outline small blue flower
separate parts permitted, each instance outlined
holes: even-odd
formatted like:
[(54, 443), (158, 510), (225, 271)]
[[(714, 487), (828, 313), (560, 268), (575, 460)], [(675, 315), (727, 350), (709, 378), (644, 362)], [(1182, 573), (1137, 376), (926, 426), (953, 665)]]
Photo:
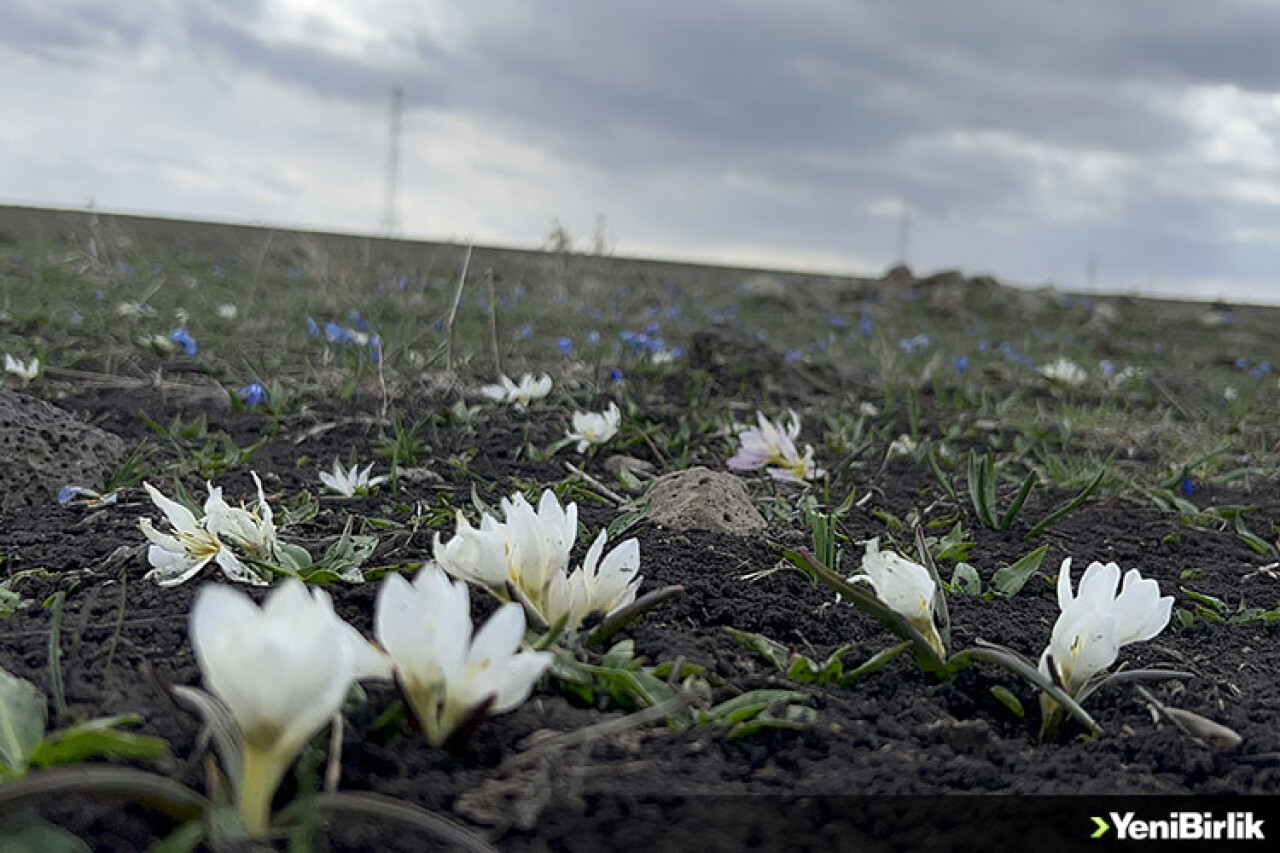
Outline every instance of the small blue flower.
[(799, 362), (802, 358), (802, 352), (798, 349), (790, 349), (785, 355), (783, 360), (787, 363), (792, 363)]
[(613, 382), (620, 382), (624, 380), (624, 375), (622, 370), (616, 367), (611, 369), (609, 379)]
[(367, 330), (368, 325), (367, 321), (358, 310), (353, 309), (348, 312), (348, 320), (354, 325), (357, 330), (362, 331)]
[(646, 335), (653, 336), (660, 334), (662, 329), (661, 324), (655, 321), (646, 324), (643, 330)]
[(518, 331), (518, 336), (522, 339), (526, 340), (532, 337), (533, 333), (532, 326), (527, 323), (521, 326)]
[(963, 377), (967, 372), (969, 365), (969, 360), (967, 356), (961, 355), (952, 358), (952, 363), (957, 375)]
[(382, 345), (382, 339), (378, 333), (374, 333), (370, 337), (368, 343), (370, 351), (370, 356), (372, 363), (377, 364), (381, 362), (383, 352)]
[(325, 336), (327, 341), (333, 343), (347, 343), (351, 342), (352, 338), (350, 331), (333, 321), (327, 321), (324, 327)]
[(977, 344), (978, 350), (979, 352), (984, 353), (988, 352), (990, 348), (990, 343), (984, 339), (980, 339)]
[(237, 396), (244, 404), (250, 407), (256, 407), (266, 402), (268, 398), (267, 392), (259, 382), (253, 382), (241, 388), (236, 392)]
[(442, 332), (444, 328), (444, 324), (443, 321), (436, 321), (433, 327), (434, 331), (438, 333)]
[(595, 345), (599, 344), (601, 337), (600, 332), (596, 330), (591, 330), (588, 335), (588, 344)]
[(864, 309), (859, 326), (860, 333), (863, 338), (868, 338), (872, 337), (873, 330), (871, 313), (869, 309)]
[(847, 319), (841, 315), (833, 315), (829, 317), (830, 325), (836, 329), (843, 329), (847, 327), (848, 323)]
[(1246, 357), (1241, 357), (1236, 360), (1235, 365), (1238, 369), (1244, 370), (1248, 370), (1250, 365), (1249, 361)]
[(96, 300), (101, 301), (105, 300), (105, 292), (101, 289), (97, 289), (95, 292), (95, 296)]
[(1184, 478), (1180, 485), (1180, 490), (1185, 494), (1189, 496), (1195, 495), (1196, 487), (1194, 481), (1190, 478)]
[(574, 347), (574, 343), (571, 337), (563, 336), (557, 340), (557, 348), (561, 354), (568, 355), (572, 353)]
[(319, 337), (321, 332), (318, 324), (313, 317), (308, 316), (306, 319), (306, 325), (308, 333), (311, 337)]
[(1115, 375), (1115, 365), (1110, 359), (1103, 359), (1099, 365), (1100, 370), (1104, 378), (1109, 380)]
[(188, 356), (195, 356), (198, 350), (197, 342), (191, 336), (185, 327), (180, 327), (169, 334), (170, 340), (179, 345)]

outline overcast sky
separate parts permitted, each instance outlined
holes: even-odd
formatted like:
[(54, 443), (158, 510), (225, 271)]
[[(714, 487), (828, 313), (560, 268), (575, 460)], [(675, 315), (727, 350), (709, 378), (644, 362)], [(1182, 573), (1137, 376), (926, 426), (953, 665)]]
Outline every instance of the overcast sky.
[(739, 263), (876, 274), (896, 259), (904, 204), (910, 213), (907, 259), (918, 272), (954, 266), (1023, 283), (1084, 289), (1092, 257), (1098, 289), (1280, 301), (1280, 17), (1280, 3), (1269, 0), (698, 0), (115, 0), (2, 0), (0, 12), (0, 201), (80, 207), (92, 199), (98, 207), (377, 233), (383, 228), (390, 92), (401, 85), (405, 102), (396, 231), (405, 235), (531, 246), (543, 243), (555, 218), (586, 242), (603, 214), (618, 253)]

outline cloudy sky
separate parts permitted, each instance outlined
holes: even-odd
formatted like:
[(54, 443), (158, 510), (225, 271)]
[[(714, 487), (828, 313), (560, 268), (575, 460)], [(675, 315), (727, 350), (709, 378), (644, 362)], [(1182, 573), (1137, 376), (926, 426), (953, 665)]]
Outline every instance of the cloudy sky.
[(1280, 4), (1271, 0), (665, 0), (127, 0), (3, 0), (0, 14), (0, 201), (142, 211), (375, 233), (383, 228), (390, 91), (402, 86), (405, 104), (396, 231), (405, 235), (536, 247), (557, 220), (586, 242), (603, 214), (617, 253), (860, 273), (879, 272), (896, 259), (907, 210), (907, 259), (918, 271), (953, 266), (1022, 283), (1244, 299), (1280, 303)]

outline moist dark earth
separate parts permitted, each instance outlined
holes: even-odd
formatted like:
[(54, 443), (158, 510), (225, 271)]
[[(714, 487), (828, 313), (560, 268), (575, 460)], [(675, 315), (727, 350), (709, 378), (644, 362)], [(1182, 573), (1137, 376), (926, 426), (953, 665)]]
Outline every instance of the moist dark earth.
[[(1106, 733), (1096, 739), (1069, 725), (1049, 744), (1036, 743), (1039, 713), (1033, 690), (998, 669), (972, 667), (951, 683), (937, 683), (904, 656), (846, 688), (799, 685), (738, 645), (722, 628), (762, 633), (819, 661), (847, 642), (851, 667), (897, 641), (884, 629), (794, 569), (780, 566), (780, 547), (807, 545), (807, 535), (772, 522), (767, 535), (748, 537), (663, 530), (643, 521), (627, 533), (640, 539), (645, 590), (679, 583), (685, 594), (647, 614), (622, 632), (650, 662), (683, 660), (706, 667), (721, 684), (716, 700), (759, 687), (786, 687), (807, 693), (817, 720), (800, 731), (764, 731), (730, 742), (716, 726), (677, 732), (653, 723), (540, 751), (539, 739), (621, 718), (624, 712), (603, 699), (594, 708), (544, 682), (520, 709), (485, 721), (460, 754), (433, 749), (409, 730), (366, 734), (396, 696), (391, 685), (368, 685), (368, 701), (349, 710), (342, 755), (341, 789), (382, 793), (448, 816), (505, 850), (762, 849), (854, 849), (837, 815), (797, 795), (1275, 794), (1280, 791), (1280, 629), (1273, 624), (1197, 621), (1121, 651), (1128, 665), (1186, 670), (1193, 677), (1148, 685), (1161, 701), (1225, 724), (1244, 738), (1236, 751), (1214, 751), (1158, 718), (1130, 684), (1100, 691), (1087, 706)], [(137, 712), (146, 718), (140, 730), (169, 740), (174, 756), (160, 771), (200, 791), (206, 775), (199, 723), (169, 700), (165, 687), (200, 683), (186, 628), (192, 597), (208, 576), (170, 590), (145, 581), (138, 517), (159, 518), (140, 488), (131, 488), (115, 506), (99, 510), (51, 505), (12, 510), (0, 517), (7, 572), (42, 566), (52, 574), (19, 587), (28, 604), (0, 624), (2, 666), (50, 692), (50, 610), (39, 603), (57, 589), (67, 590), (60, 643), (67, 706), (72, 719)], [(1049, 530), (1043, 568), (1015, 598), (986, 601), (957, 594), (948, 600), (957, 649), (982, 637), (1037, 659), (1058, 613), (1053, 582), (1061, 558), (1072, 555), (1077, 575), (1093, 559), (1138, 568), (1170, 595), (1187, 585), (1224, 601), (1271, 608), (1280, 602), (1280, 578), (1229, 529), (1197, 528), (1134, 498), (1090, 501)], [(532, 461), (520, 452), (527, 429), (543, 447), (563, 435), (562, 422), (488, 408), (468, 429), (442, 427), (429, 436), (434, 461), (475, 448), (466, 473), (432, 462), (442, 479), (348, 501), (323, 500), (320, 516), (285, 538), (314, 546), (340, 531), (348, 513), (404, 521), (416, 500), (436, 505), (442, 492), (470, 512), (471, 483), (490, 502), (524, 484), (562, 480), (562, 460)], [(252, 496), (249, 468), (260, 473), (272, 503), (316, 486), (314, 465), (300, 468), (297, 459), (372, 458), (374, 401), (309, 406), (274, 423), (265, 415), (211, 409), (209, 426), (245, 444), (274, 433), (249, 462), (217, 479), (233, 502)], [(1039, 489), (1009, 532), (977, 525), (970, 505), (952, 503), (922, 467), (904, 458), (864, 472), (877, 503), (904, 518), (912, 508), (958, 513), (976, 543), (974, 561), (983, 577), (1029, 551), (1025, 530), (1066, 496)], [(70, 392), (58, 404), (134, 443), (149, 435), (140, 413), (160, 423), (201, 412), (201, 403), (172, 390), (93, 388)], [(39, 812), (102, 850), (144, 850), (174, 829), (165, 819), (135, 806), (66, 799), (42, 805)], [(422, 850), (432, 843), (401, 828), (335, 820), (317, 840), (318, 849)], [(1259, 481), (1222, 495), (1198, 493), (1200, 504), (1252, 504), (1259, 518), (1280, 518), (1280, 488)], [(378, 583), (329, 586), (340, 614), (369, 636)], [(429, 560), (432, 529), (384, 536), (371, 566)], [(674, 419), (692, 393), (678, 377), (635, 389), (648, 417)], [(882, 522), (855, 508), (841, 523), (852, 543), (886, 534)], [(579, 502), (586, 527), (599, 530), (618, 514), (611, 504)], [(419, 401), (399, 400), (401, 415), (416, 419), (450, 403), (424, 393)], [(1027, 712), (1021, 719), (993, 696), (999, 684), (1019, 695)], [(885, 849), (925, 849), (920, 837), (874, 841)], [(752, 492), (766, 496), (776, 487), (765, 478), (747, 477)], [(291, 774), (275, 800), (282, 807), (296, 790)], [(477, 618), (495, 606), (484, 594), (474, 594)], [(860, 548), (848, 546), (843, 569), (854, 569)], [(663, 464), (640, 443), (627, 452)], [(729, 795), (773, 795), (757, 800), (715, 800)], [(599, 458), (586, 471), (608, 479)], [(947, 417), (925, 405), (924, 421)]]

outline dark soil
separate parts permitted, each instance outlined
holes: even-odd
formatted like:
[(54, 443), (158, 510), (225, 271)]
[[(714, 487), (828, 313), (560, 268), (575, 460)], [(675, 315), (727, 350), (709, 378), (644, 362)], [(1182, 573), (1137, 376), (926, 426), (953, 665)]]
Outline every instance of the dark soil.
[[(791, 568), (744, 580), (779, 563), (778, 549), (766, 539), (667, 531), (643, 523), (631, 532), (640, 539), (645, 590), (680, 583), (686, 594), (628, 627), (637, 651), (652, 661), (685, 660), (705, 666), (734, 691), (783, 686), (810, 692), (818, 721), (802, 731), (765, 732), (728, 742), (722, 729), (649, 726), (540, 753), (529, 745), (540, 735), (580, 730), (623, 713), (614, 707), (591, 708), (544, 684), (522, 708), (484, 723), (461, 755), (449, 755), (408, 734), (367, 736), (372, 722), (396, 699), (392, 686), (369, 685), (369, 701), (350, 711), (342, 758), (342, 789), (383, 793), (450, 816), (508, 850), (623, 850), (696, 846), (704, 850), (850, 848), (836, 813), (816, 800), (803, 800), (788, 817), (771, 810), (799, 795), (1078, 794), (1280, 794), (1280, 733), (1274, 721), (1280, 705), (1280, 627), (1198, 621), (1121, 652), (1130, 665), (1187, 669), (1195, 677), (1150, 687), (1166, 703), (1209, 717), (1237, 731), (1245, 739), (1237, 752), (1216, 753), (1155, 718), (1130, 685), (1099, 692), (1088, 706), (1106, 734), (1093, 740), (1068, 727), (1054, 743), (1037, 745), (1038, 709), (1032, 691), (997, 669), (971, 668), (953, 683), (935, 683), (904, 656), (847, 689), (798, 686), (732, 641), (723, 626), (761, 633), (819, 660), (846, 642), (851, 666), (895, 642), (886, 631)], [(20, 588), (31, 604), (0, 624), (2, 666), (50, 692), (50, 610), (38, 603), (56, 589), (68, 590), (59, 641), (67, 706), (72, 719), (138, 712), (146, 717), (141, 731), (168, 739), (175, 757), (161, 772), (202, 791), (206, 772), (197, 721), (169, 701), (164, 686), (200, 683), (187, 635), (187, 612), (201, 579), (172, 590), (145, 582), (138, 517), (156, 515), (140, 488), (129, 490), (115, 507), (97, 511), (49, 506), (0, 516), (0, 537), (10, 573), (39, 565), (53, 574)], [(984, 637), (1036, 659), (1058, 614), (1052, 579), (1063, 556), (1072, 554), (1077, 575), (1093, 558), (1138, 568), (1170, 594), (1183, 585), (1226, 601), (1274, 608), (1280, 600), (1280, 579), (1242, 547), (1234, 532), (1190, 528), (1144, 503), (1092, 501), (1051, 529), (1044, 570), (1016, 598), (988, 602), (956, 595), (949, 603), (957, 648)], [(433, 501), (443, 489), (457, 506), (468, 506), (473, 479), (486, 499), (509, 493), (518, 481), (550, 482), (564, 477), (560, 461), (531, 462), (519, 454), (527, 428), (543, 446), (561, 436), (562, 425), (497, 412), (481, 416), (470, 435), (458, 426), (426, 436), (442, 484), (412, 485), (350, 503), (324, 500), (321, 515), (292, 539), (311, 545), (341, 529), (347, 512), (403, 520), (416, 500)], [(336, 406), (287, 416), (249, 465), (263, 477), (270, 498), (315, 488), (315, 465), (298, 467), (302, 454), (321, 465), (352, 450), (370, 460), (377, 428)], [(60, 800), (40, 810), (103, 850), (145, 850), (173, 828), (164, 819), (139, 809)], [(59, 402), (133, 442), (147, 436), (139, 411), (162, 423), (199, 410), (182, 399), (115, 390), (82, 392)], [(938, 486), (912, 463), (895, 461), (875, 478), (879, 501), (900, 516), (940, 499)], [(322, 843), (330, 849), (422, 850), (428, 842), (383, 825), (335, 822)], [(1005, 534), (977, 526), (969, 506), (959, 506), (985, 576), (1029, 550), (1022, 521)], [(341, 615), (369, 635), (377, 583), (330, 588)], [(430, 557), (430, 530), (386, 536), (374, 564), (421, 561)], [(211, 430), (224, 429), (243, 443), (257, 438), (272, 425), (266, 416), (209, 412)], [(1259, 518), (1280, 518), (1280, 489), (1267, 485), (1221, 502), (1254, 504)], [(884, 534), (882, 523), (855, 510), (844, 529), (854, 541)], [(218, 478), (233, 499), (252, 494), (247, 469)], [(610, 505), (582, 504), (583, 521), (593, 530), (613, 519)], [(1028, 714), (1020, 720), (990, 690), (1002, 684), (1022, 698)], [(440, 461), (467, 448), (479, 448), (467, 473), (455, 474)], [(1023, 517), (1037, 520), (1063, 497), (1037, 492)], [(774, 542), (806, 544), (797, 532), (774, 529)], [(339, 425), (296, 444), (309, 427), (330, 421)], [(725, 796), (775, 794), (768, 800), (734, 801)], [(276, 802), (286, 804), (295, 784), (289, 780)], [(475, 594), (477, 616), (494, 605)], [(918, 835), (899, 849), (926, 849)], [(673, 388), (669, 406), (685, 405)], [(599, 460), (588, 468), (605, 477)]]

